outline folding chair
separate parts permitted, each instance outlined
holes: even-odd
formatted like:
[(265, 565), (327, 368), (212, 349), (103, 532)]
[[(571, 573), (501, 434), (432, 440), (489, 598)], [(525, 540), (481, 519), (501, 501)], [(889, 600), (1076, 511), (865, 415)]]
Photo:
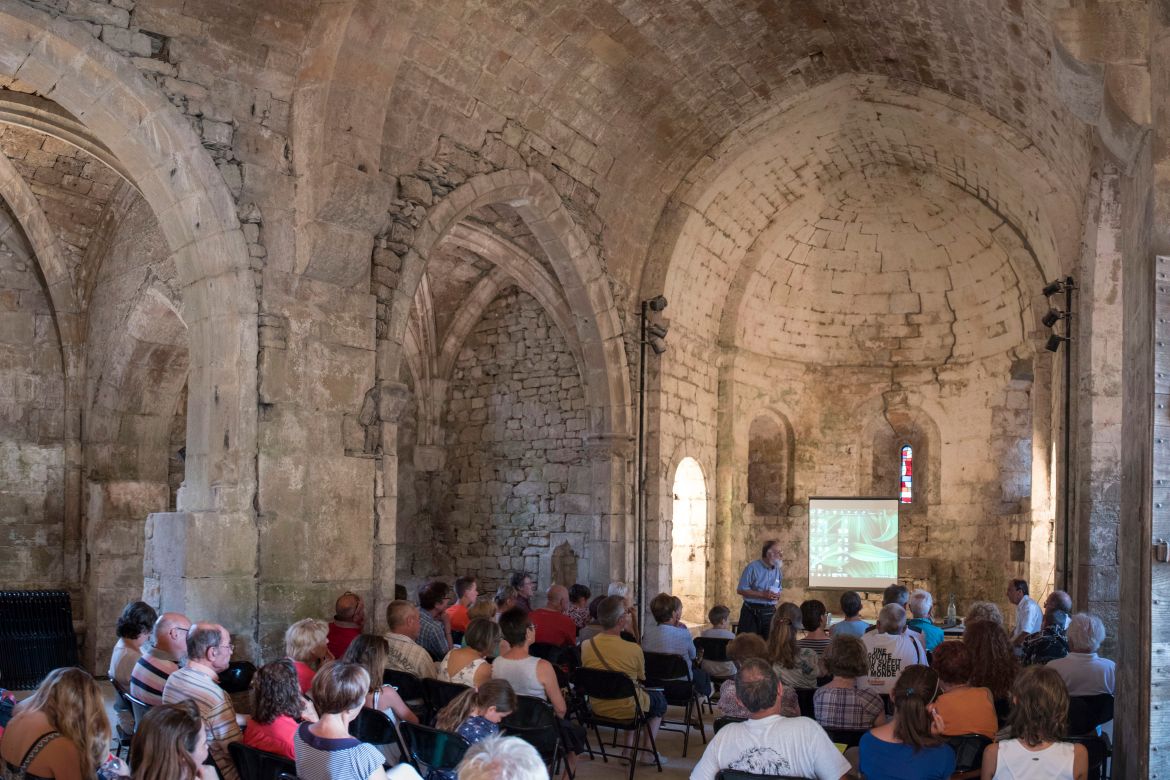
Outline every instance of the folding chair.
[[(662, 688), (668, 705), (684, 707), (684, 721), (669, 721), (664, 718), (662, 728), (673, 731), (682, 731), (684, 738), (683, 757), (687, 754), (690, 730), (693, 725), (699, 730), (704, 744), (706, 744), (705, 727), (702, 716), (702, 707), (701, 702), (690, 678), (690, 664), (686, 658), (680, 655), (649, 652), (644, 652), (648, 687)], [(692, 721), (692, 712), (697, 719), (697, 724)], [(684, 728), (673, 728), (680, 725)]]
[(465, 691), (470, 690), (469, 686), (450, 682), (446, 682), (431, 678), (423, 678), (422, 684), (426, 706), (437, 716), (439, 711)]
[[(134, 724), (129, 734), (124, 730), (119, 717), (115, 724), (115, 738), (117, 743), (115, 752), (115, 756), (121, 756), (124, 748), (127, 761), (134, 734), (137, 726), (138, 718), (134, 718)], [(115, 689), (116, 695), (123, 706), (122, 712), (130, 712), (133, 717), (133, 706), (127, 692), (117, 680), (111, 677), (110, 681)]]
[(398, 748), (402, 761), (415, 766), (398, 727), (392, 719), (382, 711), (364, 706), (358, 716), (349, 724), (349, 731), (352, 736), (360, 741), (377, 746), (393, 745)]
[[(518, 694), (516, 710), (505, 718), (500, 724), (506, 735), (513, 735), (522, 739), (535, 747), (548, 767), (551, 778), (558, 776), (559, 762), (564, 756), (565, 749), (561, 735), (561, 726), (551, 705), (542, 699)], [(573, 771), (566, 766), (570, 779), (574, 777)]]
[(295, 762), (285, 756), (272, 753), (244, 745), (242, 742), (236, 741), (228, 744), (228, 751), (237, 769), (241, 780), (274, 780), (282, 774), (295, 774), (296, 769)]
[(978, 777), (981, 769), (984, 749), (994, 741), (978, 734), (969, 734), (947, 738), (948, 743), (954, 751), (956, 758), (954, 777)]
[(815, 719), (815, 698), (816, 688), (795, 688), (798, 699), (800, 712), (802, 716)]
[(869, 729), (862, 729), (858, 730), (852, 729), (841, 729), (823, 728), (834, 743), (844, 745), (846, 748), (858, 746), (861, 738)]
[(413, 762), (420, 773), (426, 768), (424, 776), (428, 780), (437, 777), (439, 772), (453, 772), (471, 745), (460, 735), (425, 726), (404, 722), (401, 726), (408, 745)]
[(1097, 694), (1099, 695), (1070, 697), (1068, 734), (1071, 741), (1084, 745), (1089, 752), (1089, 780), (1107, 780), (1111, 775), (1112, 744), (1107, 734), (1097, 734), (1097, 728), (1113, 719), (1115, 702), (1113, 694)]
[(410, 673), (386, 668), (383, 673), (383, 683), (393, 686), (403, 700), (419, 718), (420, 722), (430, 722), (432, 716), (426, 703), (425, 689), (420, 678)]
[(722, 716), (715, 719), (713, 726), (716, 734), (725, 726), (732, 723), (744, 722), (746, 718)]
[[(585, 706), (580, 712), (583, 724), (593, 728), (601, 749), (603, 761), (608, 762), (608, 756), (598, 728), (603, 726), (614, 729), (616, 741), (616, 731), (634, 732), (634, 742), (629, 759), (629, 778), (632, 780), (639, 751), (651, 751), (658, 771), (662, 771), (654, 738), (649, 725), (649, 719), (643, 711), (636, 695), (636, 686), (629, 677), (622, 673), (581, 667), (575, 670), (572, 676), (572, 684), (579, 694), (585, 697)], [(631, 700), (633, 705), (633, 711), (630, 718), (613, 718), (597, 715), (591, 706), (594, 701)], [(641, 747), (641, 735), (643, 731), (649, 739), (650, 748)]]
[(226, 692), (230, 694), (241, 693), (250, 690), (252, 681), (257, 670), (253, 663), (246, 661), (236, 661), (230, 663), (229, 668), (218, 674), (218, 685)]
[[(699, 656), (700, 661), (725, 662), (729, 661), (725, 649), (731, 640), (726, 638), (712, 637), (696, 637), (693, 641)], [(733, 679), (734, 675), (712, 675), (713, 693), (708, 702), (708, 711), (713, 713), (711, 699), (715, 699), (721, 685), (726, 680)]]
[(135, 732), (136, 733), (141, 724), (141, 719), (150, 708), (146, 703), (138, 699), (127, 693), (125, 695), (130, 704), (133, 713)]

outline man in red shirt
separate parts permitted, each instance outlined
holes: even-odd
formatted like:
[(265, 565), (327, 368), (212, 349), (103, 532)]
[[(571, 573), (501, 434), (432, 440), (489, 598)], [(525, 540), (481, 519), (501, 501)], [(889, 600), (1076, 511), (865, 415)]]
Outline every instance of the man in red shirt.
[(563, 585), (553, 585), (547, 592), (547, 606), (531, 611), (529, 618), (536, 628), (535, 642), (551, 644), (564, 647), (576, 645), (576, 625), (565, 612), (568, 602), (568, 591)]
[(362, 633), (365, 615), (363, 599), (358, 595), (348, 591), (339, 597), (335, 604), (335, 614), (334, 621), (329, 623), (327, 643), (328, 648), (333, 657), (339, 659), (343, 657), (351, 642)]
[(454, 586), (456, 592), (457, 602), (446, 610), (450, 620), (451, 631), (466, 632), (469, 621), (467, 610), (474, 604), (478, 597), (478, 588), (476, 576), (470, 575), (456, 579)]

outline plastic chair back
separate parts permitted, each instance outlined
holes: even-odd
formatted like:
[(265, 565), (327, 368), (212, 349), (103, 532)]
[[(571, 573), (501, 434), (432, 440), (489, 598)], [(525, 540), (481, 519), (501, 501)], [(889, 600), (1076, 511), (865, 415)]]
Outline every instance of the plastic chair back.
[(405, 701), (425, 700), (425, 692), (421, 680), (411, 673), (386, 668), (383, 673), (383, 682), (395, 687), (400, 697)]
[(135, 729), (136, 734), (141, 722), (142, 718), (150, 708), (146, 703), (138, 699), (127, 693), (125, 695), (131, 706), (134, 719)]
[(562, 647), (550, 643), (540, 642), (534, 642), (529, 647), (529, 655), (546, 660), (555, 665), (561, 662)]
[(470, 746), (466, 739), (455, 733), (443, 731), (425, 726), (404, 722), (402, 728), (409, 748), (410, 754), (420, 772), (425, 767), (431, 770), (454, 770)]
[(823, 728), (833, 742), (844, 745), (846, 748), (858, 746), (861, 738), (868, 730), (866, 729), (841, 729)]
[(686, 658), (680, 655), (652, 652), (644, 652), (646, 675), (648, 680), (673, 680), (690, 678), (690, 666)]
[(248, 691), (256, 672), (256, 667), (253, 663), (246, 661), (236, 661), (231, 663), (227, 669), (219, 673), (218, 685), (227, 693), (234, 694)]
[(246, 746), (241, 742), (237, 741), (228, 744), (228, 750), (240, 776), (241, 780), (273, 780), (283, 773), (296, 773), (295, 761), (283, 756)]
[(468, 686), (425, 677), (422, 681), (425, 701), (432, 711), (436, 713), (460, 695), (466, 691), (472, 689)]
[(555, 713), (550, 704), (544, 700), (529, 696), (518, 695), (516, 710), (500, 723), (505, 734), (517, 736), (535, 747), (547, 764), (552, 764), (558, 756), (560, 745), (559, 729)]
[(1077, 736), (1088, 734), (1095, 734), (1097, 727), (1113, 719), (1115, 700), (1113, 694), (1098, 694), (1098, 695), (1070, 697), (1068, 721), (1068, 735)]
[(723, 717), (716, 718), (714, 722), (714, 733), (718, 733), (723, 727), (729, 724), (743, 722), (747, 719), (743, 718), (726, 716), (721, 716)]
[(695, 637), (694, 644), (696, 648), (701, 654), (703, 660), (715, 662), (726, 662), (728, 659), (726, 653), (727, 644), (732, 640), (726, 638), (710, 637)]
[(800, 711), (802, 716), (815, 719), (815, 708), (814, 704), (816, 688), (796, 688)]
[(635, 687), (633, 681), (623, 673), (582, 667), (575, 670), (572, 676), (573, 686), (581, 693), (591, 698), (598, 699), (623, 699), (635, 696)]
[(956, 754), (956, 765), (955, 772), (959, 773), (971, 771), (981, 768), (984, 749), (993, 741), (983, 736), (976, 734), (949, 737), (948, 742)]

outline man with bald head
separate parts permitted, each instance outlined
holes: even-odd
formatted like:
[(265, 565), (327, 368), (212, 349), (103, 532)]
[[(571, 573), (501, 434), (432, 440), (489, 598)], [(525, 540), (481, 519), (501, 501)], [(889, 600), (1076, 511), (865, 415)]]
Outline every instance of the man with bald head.
[(347, 591), (338, 598), (335, 604), (335, 611), (334, 620), (329, 623), (327, 645), (333, 657), (339, 659), (343, 657), (350, 644), (363, 631), (365, 615), (364, 603), (360, 595)]
[(150, 706), (162, 705), (163, 690), (169, 676), (179, 669), (182, 659), (186, 657), (187, 636), (192, 623), (185, 615), (175, 612), (167, 612), (158, 617), (152, 629), (150, 647), (136, 663), (131, 673), (130, 694)]
[(228, 744), (243, 739), (229, 695), (218, 684), (218, 674), (228, 668), (234, 648), (229, 634), (224, 627), (213, 623), (196, 623), (187, 633), (187, 665), (169, 676), (163, 691), (163, 703), (172, 704), (189, 700), (196, 704), (204, 723), (210, 752), (223, 780), (239, 780), (237, 770), (228, 750)]
[(569, 602), (567, 589), (561, 585), (553, 585), (547, 590), (547, 606), (531, 611), (530, 622), (536, 626), (535, 642), (565, 647), (576, 645), (576, 624), (566, 613)]
[(895, 602), (884, 606), (879, 613), (876, 631), (866, 633), (861, 637), (866, 649), (869, 670), (867, 676), (857, 681), (857, 686), (867, 688), (879, 694), (889, 695), (902, 671), (907, 666), (927, 663), (926, 651), (917, 633), (907, 630), (906, 610)]

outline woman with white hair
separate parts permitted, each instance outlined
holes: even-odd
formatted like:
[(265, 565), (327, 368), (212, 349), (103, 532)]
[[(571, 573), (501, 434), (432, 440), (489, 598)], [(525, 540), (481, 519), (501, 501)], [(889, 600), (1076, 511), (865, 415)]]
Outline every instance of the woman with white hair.
[(607, 590), (607, 596), (617, 596), (623, 599), (629, 619), (628, 630), (629, 637), (623, 637), (640, 645), (641, 641), (637, 611), (630, 599), (631, 587), (623, 581), (614, 581), (609, 584)]
[(1078, 613), (1072, 616), (1067, 629), (1069, 652), (1067, 656), (1049, 662), (1048, 667), (1059, 674), (1067, 686), (1069, 696), (1083, 696), (1101, 694), (1113, 694), (1115, 689), (1115, 666), (1114, 661), (1097, 656), (1097, 651), (1105, 637), (1105, 628), (1099, 617), (1090, 613)]
[(532, 745), (516, 737), (492, 737), (472, 745), (456, 769), (458, 780), (547, 780), (549, 774), (539, 754)]

